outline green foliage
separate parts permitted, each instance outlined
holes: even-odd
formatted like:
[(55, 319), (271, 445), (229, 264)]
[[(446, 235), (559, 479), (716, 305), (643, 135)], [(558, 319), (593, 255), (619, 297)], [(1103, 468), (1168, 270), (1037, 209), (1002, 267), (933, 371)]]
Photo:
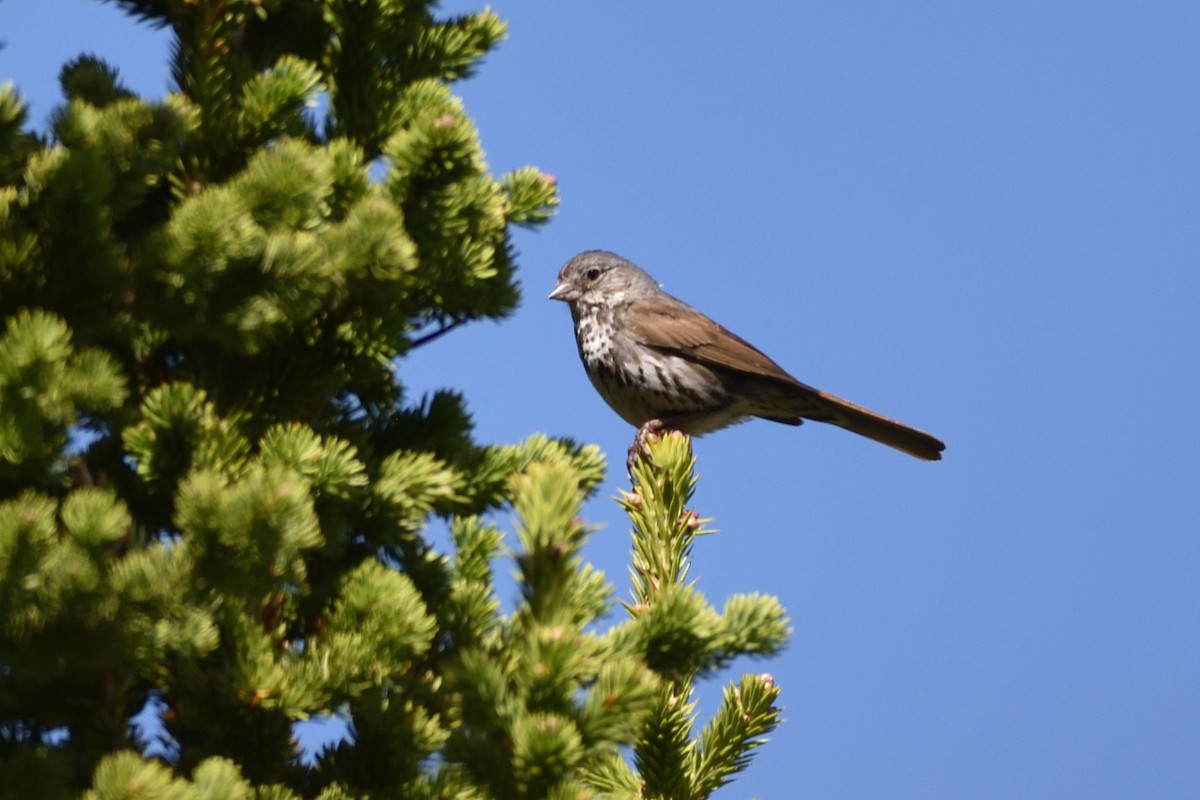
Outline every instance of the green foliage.
[[(88, 55), (72, 60), (60, 75), (65, 98), (44, 134), (27, 130), (25, 107), (12, 85), (0, 86), (0, 797), (259, 798), (703, 797), (729, 778), (777, 719), (769, 680), (744, 678), (699, 736), (692, 736), (692, 681), (741, 655), (777, 652), (788, 628), (773, 598), (736, 596), (718, 613), (685, 578), (698, 521), (686, 506), (695, 482), (687, 447), (669, 439), (657, 445), (624, 503), (634, 523), (634, 596), (628, 621), (607, 622), (614, 587), (580, 555), (589, 533), (579, 509), (604, 478), (604, 458), (595, 447), (536, 435), (512, 446), (475, 443), (465, 399), (450, 389), (407, 399), (402, 357), (464, 323), (507, 316), (517, 304), (511, 226), (545, 223), (558, 203), (554, 179), (528, 167), (493, 178), (471, 119), (451, 90), (505, 34), (491, 11), (438, 21), (429, 4), (383, 0), (127, 0), (114, 4), (172, 34), (174, 92), (159, 102), (136, 97), (108, 64)], [(346, 720), (351, 737), (301, 763), (293, 725), (314, 717)], [(497, 561), (512, 558), (517, 596), (503, 599), (495, 588)], [(499, 516), (512, 511), (515, 544), (509, 545)], [(138, 712), (158, 718), (140, 732), (129, 723)]]
[(70, 426), (87, 419), (86, 415), (108, 412), (120, 406), (127, 393), (124, 379), (107, 353), (97, 349), (76, 350), (73, 346), (71, 332), (61, 319), (42, 311), (22, 310), (8, 319), (0, 339), (0, 405), (5, 411), (0, 417), (0, 484), (46, 486), (65, 465), (63, 454)]
[(626, 605), (633, 621), (610, 634), (643, 654), (648, 664), (664, 678), (633, 748), (638, 777), (607, 775), (608, 785), (615, 787), (641, 786), (641, 798), (706, 798), (749, 762), (749, 754), (779, 722), (780, 710), (773, 705), (780, 692), (769, 675), (746, 675), (726, 688), (722, 704), (698, 736), (693, 736), (695, 678), (727, 665), (737, 655), (770, 655), (784, 646), (791, 627), (776, 598), (759, 595), (736, 595), (727, 601), (723, 615), (717, 612), (686, 578), (696, 537), (708, 533), (697, 513), (687, 507), (696, 485), (694, 462), (688, 438), (676, 433), (651, 443), (649, 457), (638, 460), (633, 469), (634, 488), (620, 500), (634, 523), (633, 601)]

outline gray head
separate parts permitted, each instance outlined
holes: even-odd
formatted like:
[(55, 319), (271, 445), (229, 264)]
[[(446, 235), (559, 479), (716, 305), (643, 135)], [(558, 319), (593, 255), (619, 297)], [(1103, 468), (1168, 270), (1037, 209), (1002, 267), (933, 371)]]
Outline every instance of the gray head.
[(549, 299), (562, 300), (571, 305), (618, 305), (636, 297), (657, 293), (661, 291), (658, 283), (644, 271), (632, 263), (611, 252), (599, 250), (592, 250), (581, 253), (570, 260), (562, 267), (558, 275), (556, 288), (549, 294)]

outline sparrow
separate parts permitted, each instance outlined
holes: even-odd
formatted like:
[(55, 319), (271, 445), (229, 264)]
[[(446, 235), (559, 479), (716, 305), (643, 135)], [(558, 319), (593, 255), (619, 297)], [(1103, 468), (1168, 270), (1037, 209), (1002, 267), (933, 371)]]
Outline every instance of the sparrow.
[(799, 381), (754, 346), (664, 290), (648, 273), (617, 254), (593, 249), (575, 256), (562, 267), (549, 298), (569, 304), (579, 355), (590, 381), (604, 400), (620, 417), (640, 430), (634, 448), (649, 435), (675, 429), (691, 436), (703, 435), (753, 417), (798, 427), (806, 419), (835, 425), (924, 460), (939, 460), (945, 444), (931, 435)]

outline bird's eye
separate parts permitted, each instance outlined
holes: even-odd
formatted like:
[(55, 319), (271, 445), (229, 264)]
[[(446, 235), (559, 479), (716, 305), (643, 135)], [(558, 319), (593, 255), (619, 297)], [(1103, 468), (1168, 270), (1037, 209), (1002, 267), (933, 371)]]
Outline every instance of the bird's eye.
[(586, 273), (586, 279), (594, 281), (599, 277), (600, 273), (600, 269), (596, 268), (590, 268)]

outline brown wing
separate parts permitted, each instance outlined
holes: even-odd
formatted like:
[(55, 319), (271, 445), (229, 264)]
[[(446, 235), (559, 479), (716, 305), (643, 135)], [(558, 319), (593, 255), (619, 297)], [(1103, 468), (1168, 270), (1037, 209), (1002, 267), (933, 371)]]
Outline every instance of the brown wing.
[(940, 460), (944, 444), (935, 437), (834, 395), (824, 392), (799, 381), (755, 347), (684, 303), (669, 296), (631, 304), (623, 321), (624, 328), (646, 346), (665, 351), (707, 366), (760, 377), (789, 387), (796, 406), (788, 410), (797, 418), (769, 415), (777, 421), (798, 424), (800, 417), (831, 423), (925, 460)]
[(704, 365), (755, 375), (796, 386), (804, 386), (766, 355), (744, 340), (684, 303), (669, 297), (631, 303), (625, 314), (623, 325), (638, 341), (649, 347), (668, 352)]

